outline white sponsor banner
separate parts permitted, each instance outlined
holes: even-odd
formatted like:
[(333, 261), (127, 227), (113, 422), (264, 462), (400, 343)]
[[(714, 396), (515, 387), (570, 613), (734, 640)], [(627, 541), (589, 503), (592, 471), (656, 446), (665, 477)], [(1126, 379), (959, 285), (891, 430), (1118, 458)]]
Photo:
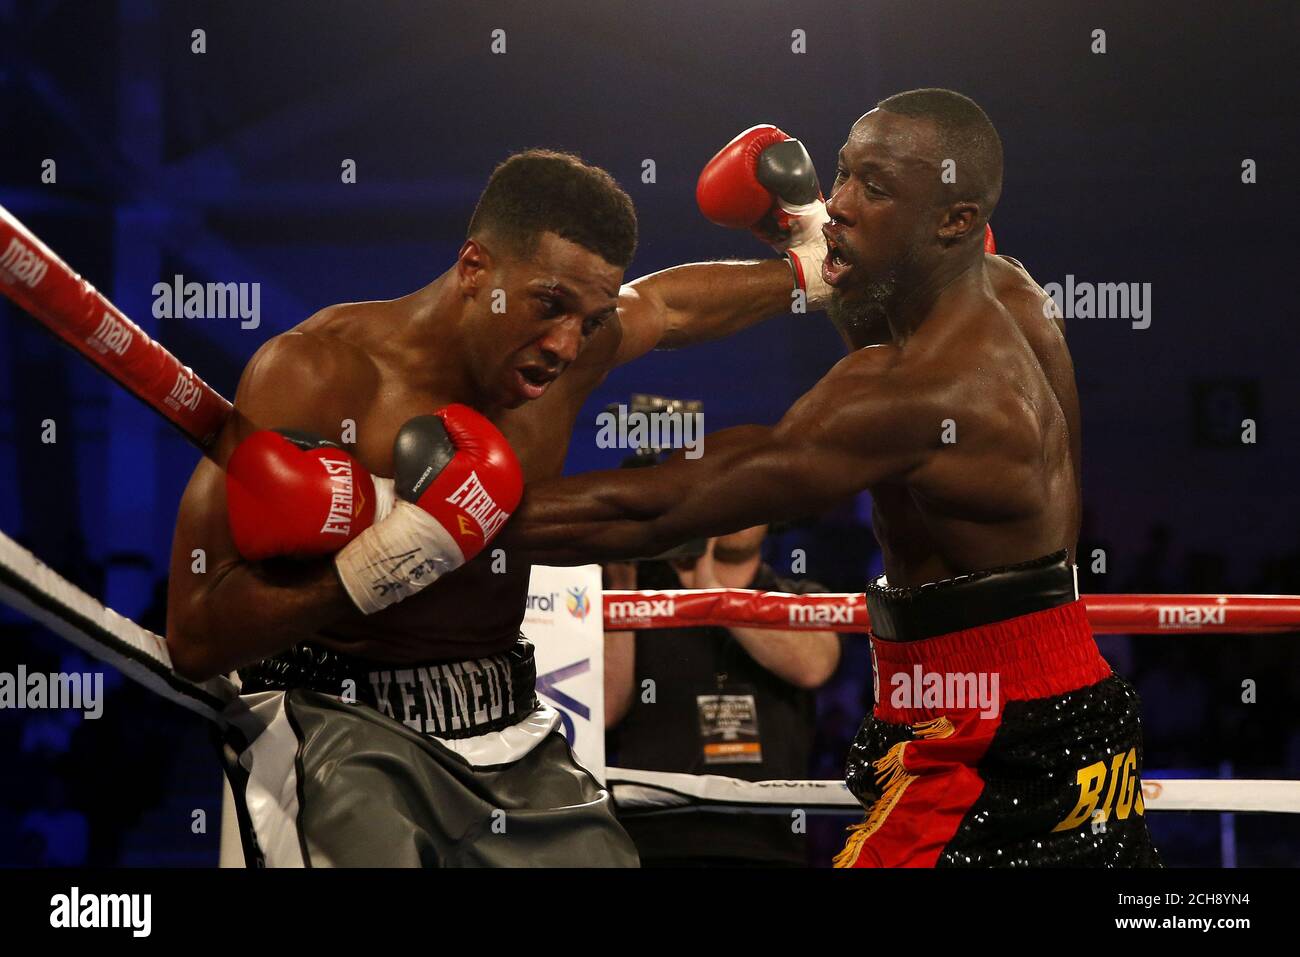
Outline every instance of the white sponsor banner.
[(603, 621), (600, 566), (590, 565), (577, 567), (533, 566), (522, 631), (536, 648), (538, 694), (541, 701), (561, 711), (562, 729), (579, 761), (603, 783), (605, 774), (603, 679)]

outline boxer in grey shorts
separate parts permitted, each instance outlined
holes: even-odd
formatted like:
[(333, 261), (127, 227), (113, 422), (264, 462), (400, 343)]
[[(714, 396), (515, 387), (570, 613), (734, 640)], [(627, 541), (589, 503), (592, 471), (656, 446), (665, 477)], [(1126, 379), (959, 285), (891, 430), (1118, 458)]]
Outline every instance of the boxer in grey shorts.
[(257, 720), (235, 720), (238, 726), (257, 730), (226, 747), (226, 768), (235, 796), (246, 860), (252, 866), (336, 866), (475, 867), (485, 866), (622, 867), (638, 865), (635, 848), (614, 817), (610, 795), (575, 758), (559, 727), (559, 713), (536, 699), (533, 647), (522, 638), (512, 651), (486, 658), (412, 666), (394, 666), (352, 658), (306, 643), (242, 671), (243, 692), (238, 708)]

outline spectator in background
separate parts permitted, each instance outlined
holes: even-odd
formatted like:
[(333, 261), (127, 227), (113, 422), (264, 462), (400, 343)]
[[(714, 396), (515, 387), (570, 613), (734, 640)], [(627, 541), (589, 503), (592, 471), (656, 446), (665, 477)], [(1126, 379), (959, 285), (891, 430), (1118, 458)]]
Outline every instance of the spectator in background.
[[(841, 655), (836, 633), (691, 626), (647, 632), (608, 632), (605, 636), (605, 710), (609, 749), (615, 765), (646, 770), (722, 775), (751, 780), (807, 778), (815, 729), (815, 690), (834, 673)], [(796, 832), (789, 814), (695, 812), (621, 815), (621, 820), (637, 846), (643, 866), (807, 866), (803, 832)], [(826, 591), (819, 583), (780, 579), (760, 557), (767, 526), (760, 526), (688, 547), (671, 560), (606, 566), (608, 588), (741, 588), (798, 593)]]

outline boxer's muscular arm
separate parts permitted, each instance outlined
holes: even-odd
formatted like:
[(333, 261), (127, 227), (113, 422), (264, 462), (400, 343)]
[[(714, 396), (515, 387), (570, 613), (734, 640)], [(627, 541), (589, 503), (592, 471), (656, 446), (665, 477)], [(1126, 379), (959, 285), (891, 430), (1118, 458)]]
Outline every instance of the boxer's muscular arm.
[[(239, 667), (297, 643), (323, 626), (360, 613), (356, 612), (338, 580), (331, 559), (250, 563), (240, 557), (231, 538), (226, 507), (224, 462), (244, 437), (261, 428), (293, 428), (337, 440), (343, 419), (355, 415), (358, 398), (373, 388), (373, 368), (349, 347), (332, 340), (290, 333), (266, 343), (247, 365), (237, 391), (234, 414), (222, 434), (214, 458), (201, 460), (183, 494), (175, 529), (169, 577), (167, 640), (173, 663), (180, 674), (198, 680)], [(195, 550), (202, 550), (203, 571), (196, 571)]]
[(703, 456), (692, 461), (679, 456), (658, 467), (590, 473), (531, 485), (500, 541), (510, 552), (526, 554), (533, 561), (559, 564), (650, 555), (692, 537), (723, 534), (767, 521), (795, 519), (817, 513), (877, 482), (902, 478), (924, 465), (940, 445), (943, 408), (952, 409), (950, 394), (922, 384), (904, 371), (891, 346), (856, 351), (842, 360), (773, 427), (742, 426), (706, 435)]
[(758, 261), (695, 263), (674, 267), (644, 276), (621, 288), (618, 303), (618, 320), (622, 329), (622, 338), (613, 364), (623, 364), (657, 348), (672, 349), (725, 337), (761, 321), (791, 311), (792, 275), (784, 259)]

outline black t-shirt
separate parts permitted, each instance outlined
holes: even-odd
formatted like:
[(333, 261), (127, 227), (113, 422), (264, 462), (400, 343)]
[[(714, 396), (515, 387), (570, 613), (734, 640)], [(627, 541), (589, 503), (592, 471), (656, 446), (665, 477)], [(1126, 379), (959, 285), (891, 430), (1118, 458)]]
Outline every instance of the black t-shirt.
[[(815, 725), (815, 693), (797, 688), (760, 666), (724, 627), (693, 627), (639, 631), (636, 636), (633, 701), (626, 717), (606, 736), (610, 765), (637, 769), (721, 775), (749, 780), (804, 779), (808, 776)], [(700, 812), (627, 816), (622, 819), (645, 861), (706, 857), (805, 864), (804, 834), (795, 833), (789, 813)], [(819, 583), (781, 579), (764, 563), (748, 587), (760, 590), (802, 593), (826, 591)], [(680, 580), (667, 564), (645, 563), (638, 568), (638, 588), (681, 588)], [(647, 680), (653, 681), (653, 704), (645, 701)]]

